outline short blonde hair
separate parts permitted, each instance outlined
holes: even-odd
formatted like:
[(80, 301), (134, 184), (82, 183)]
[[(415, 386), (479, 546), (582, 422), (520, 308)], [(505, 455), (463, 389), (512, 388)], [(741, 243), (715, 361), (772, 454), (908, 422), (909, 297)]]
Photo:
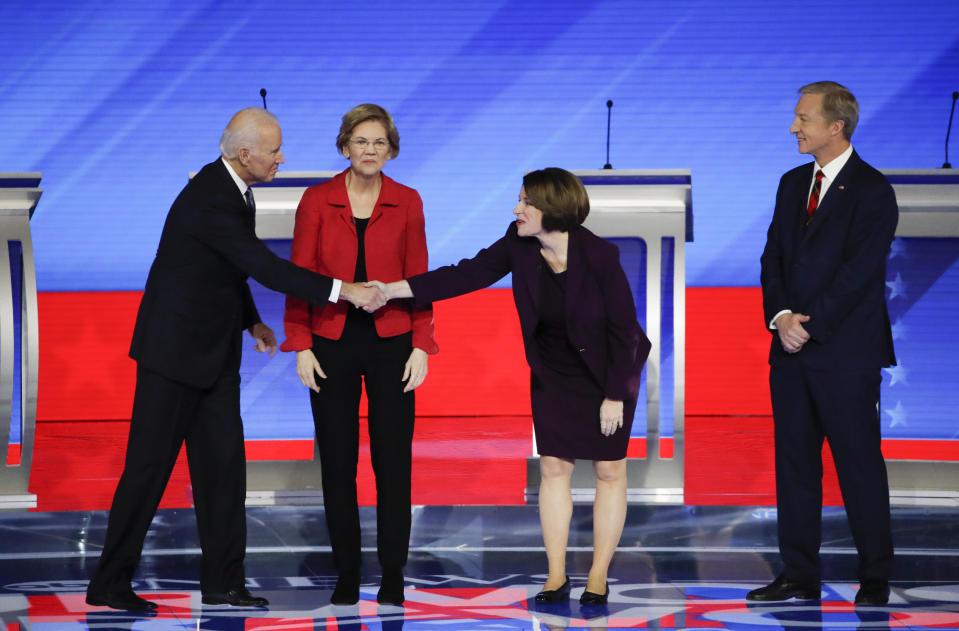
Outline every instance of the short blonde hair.
[(803, 86), (797, 91), (801, 94), (823, 94), (822, 109), (824, 117), (830, 122), (838, 120), (844, 122), (843, 135), (849, 141), (858, 123), (859, 111), (858, 104), (853, 94), (844, 86), (832, 81), (820, 81)]
[(341, 126), (336, 141), (336, 147), (341, 154), (350, 141), (354, 130), (359, 124), (369, 121), (378, 121), (384, 126), (390, 146), (390, 158), (397, 157), (400, 147), (400, 137), (392, 117), (384, 108), (378, 105), (368, 103), (355, 106), (343, 116)]

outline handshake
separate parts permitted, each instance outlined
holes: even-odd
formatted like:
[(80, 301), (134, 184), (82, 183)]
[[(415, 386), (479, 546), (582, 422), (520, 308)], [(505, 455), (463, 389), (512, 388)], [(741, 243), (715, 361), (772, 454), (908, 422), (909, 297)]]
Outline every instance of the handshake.
[(387, 284), (380, 281), (373, 280), (363, 283), (351, 283), (343, 282), (340, 293), (341, 298), (350, 302), (357, 308), (361, 308), (370, 313), (374, 312), (392, 299), (413, 297), (408, 284), (405, 280)]

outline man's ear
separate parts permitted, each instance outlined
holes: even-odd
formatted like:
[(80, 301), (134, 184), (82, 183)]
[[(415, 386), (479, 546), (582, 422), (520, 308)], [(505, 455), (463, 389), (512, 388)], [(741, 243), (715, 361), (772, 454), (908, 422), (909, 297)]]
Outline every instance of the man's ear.
[(245, 147), (240, 147), (237, 153), (237, 159), (241, 164), (245, 165), (249, 162), (250, 152), (249, 148)]

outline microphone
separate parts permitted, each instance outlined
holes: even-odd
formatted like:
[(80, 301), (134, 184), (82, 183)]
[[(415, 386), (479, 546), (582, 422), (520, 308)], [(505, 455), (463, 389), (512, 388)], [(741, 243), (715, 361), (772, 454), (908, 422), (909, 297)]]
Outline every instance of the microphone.
[(947, 128), (947, 133), (945, 139), (945, 161), (941, 168), (952, 168), (948, 158), (949, 139), (951, 131), (951, 127), (953, 119), (957, 99), (959, 99), (959, 92), (952, 92), (952, 102), (949, 120)]
[(610, 133), (611, 113), (611, 109), (613, 105), (613, 100), (607, 100), (606, 105), (608, 110), (607, 115), (607, 126), (606, 149), (606, 163), (602, 169), (612, 169), (609, 157), (610, 151)]
[(261, 88), (259, 92), (260, 95), (263, 101), (263, 105), (264, 109), (267, 109), (266, 98), (266, 96), (267, 92), (265, 88)]

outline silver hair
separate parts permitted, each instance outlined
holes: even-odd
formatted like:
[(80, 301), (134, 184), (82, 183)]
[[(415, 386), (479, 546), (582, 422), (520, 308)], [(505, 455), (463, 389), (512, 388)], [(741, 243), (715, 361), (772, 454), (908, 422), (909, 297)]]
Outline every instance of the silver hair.
[(257, 145), (259, 127), (267, 121), (278, 125), (278, 118), (266, 109), (259, 107), (250, 107), (237, 112), (225, 129), (220, 140), (219, 147), (223, 156), (229, 159), (233, 159), (237, 157), (239, 151), (242, 147), (253, 148)]

